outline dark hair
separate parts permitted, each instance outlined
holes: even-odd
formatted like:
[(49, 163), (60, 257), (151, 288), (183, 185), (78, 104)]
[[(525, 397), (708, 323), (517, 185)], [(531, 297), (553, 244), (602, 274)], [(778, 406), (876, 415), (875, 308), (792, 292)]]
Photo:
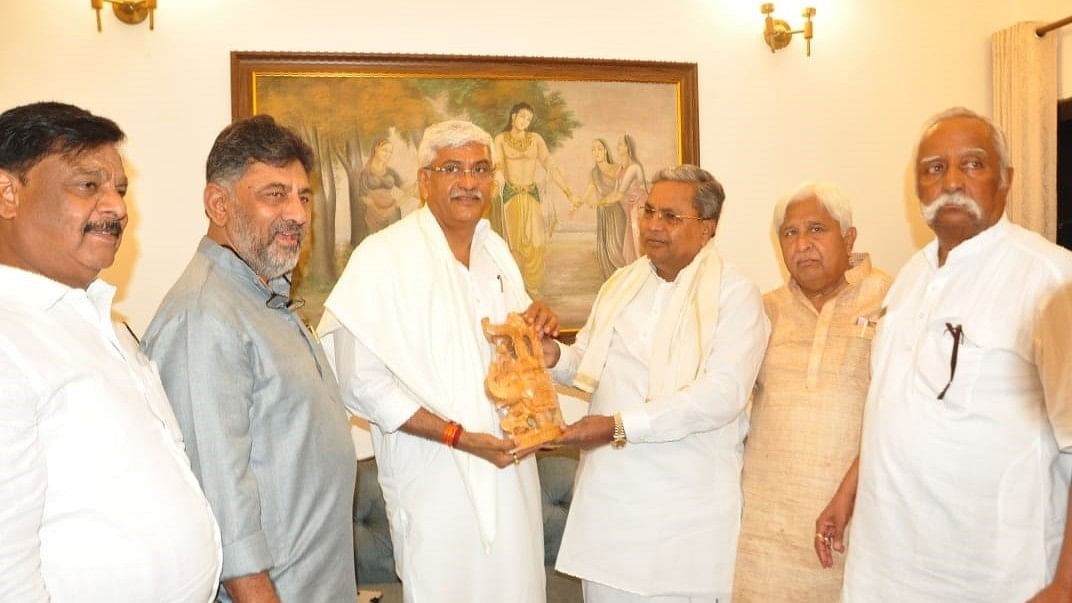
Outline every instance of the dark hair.
[(658, 172), (652, 181), (653, 186), (658, 183), (667, 181), (688, 183), (696, 185), (693, 204), (701, 218), (719, 220), (726, 195), (722, 186), (708, 171), (693, 165), (686, 164), (666, 168)]
[(505, 126), (502, 131), (505, 132), (511, 131), (514, 117), (522, 110), (527, 110), (535, 116), (534, 108), (528, 102), (519, 102), (511, 107), (506, 125)]
[(105, 145), (118, 143), (126, 137), (114, 121), (94, 115), (76, 106), (55, 102), (40, 102), (17, 107), (0, 114), (0, 168), (15, 174), (21, 181), (25, 181), (25, 174), (49, 154), (75, 155)]
[(311, 172), (313, 165), (313, 150), (292, 130), (278, 124), (270, 115), (257, 115), (231, 123), (217, 137), (208, 156), (206, 164), (206, 178), (208, 182), (220, 183), (241, 176), (250, 164), (260, 162), (277, 167), (283, 167), (295, 160), (300, 161), (306, 172)]

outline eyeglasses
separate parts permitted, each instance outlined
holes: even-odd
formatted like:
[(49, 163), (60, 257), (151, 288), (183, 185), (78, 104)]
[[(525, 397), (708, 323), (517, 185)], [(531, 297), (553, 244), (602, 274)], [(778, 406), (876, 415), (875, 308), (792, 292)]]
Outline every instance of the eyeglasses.
[(945, 323), (946, 331), (953, 336), (953, 344), (950, 363), (950, 375), (949, 380), (937, 397), (938, 400), (944, 400), (944, 397), (952, 383), (954, 378), (957, 365), (958, 352), (960, 343), (963, 337), (963, 330), (962, 325), (954, 325), (950, 323)]
[[(265, 303), (267, 308), (274, 310), (285, 310), (292, 311), (300, 309), (306, 304), (304, 298), (290, 297), (274, 292), (273, 291)], [(283, 280), (287, 283), (288, 287), (292, 284), (289, 276), (283, 274)]]
[(302, 308), (305, 304), (304, 298), (294, 298), (273, 292), (265, 303), (266, 307), (273, 310), (286, 310), (293, 311)]
[(659, 210), (649, 205), (645, 205), (642, 210), (642, 218), (650, 220), (658, 219), (670, 226), (679, 226), (686, 220), (706, 221), (713, 218), (706, 218), (699, 216), (687, 216), (675, 213), (669, 210)]
[(463, 168), (461, 164), (455, 163), (448, 163), (442, 166), (429, 166), (422, 168), (442, 175), (449, 179), (458, 180), (468, 175), (477, 180), (486, 180), (491, 178), (494, 174), (494, 169), (490, 164), (484, 163), (480, 163), (468, 169)]

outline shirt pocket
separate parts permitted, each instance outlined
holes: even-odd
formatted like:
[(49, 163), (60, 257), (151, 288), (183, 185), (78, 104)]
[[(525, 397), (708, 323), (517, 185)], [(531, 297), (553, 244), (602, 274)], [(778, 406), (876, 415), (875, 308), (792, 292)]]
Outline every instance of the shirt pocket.
[[(958, 413), (966, 412), (971, 406), (972, 393), (980, 376), (983, 359), (989, 347), (993, 347), (994, 342), (983, 337), (985, 327), (973, 328), (980, 325), (965, 324), (957, 316), (929, 320), (919, 341), (916, 357), (914, 380), (917, 391), (941, 405), (949, 412)], [(954, 332), (959, 327), (959, 344)], [(938, 399), (944, 390), (943, 399)], [(956, 354), (954, 366), (954, 350)]]
[(865, 390), (870, 380), (870, 359), (872, 346), (876, 331), (876, 324), (857, 324), (836, 324), (831, 326), (825, 353), (832, 354), (832, 357), (828, 360), (835, 369), (842, 387), (849, 385)]

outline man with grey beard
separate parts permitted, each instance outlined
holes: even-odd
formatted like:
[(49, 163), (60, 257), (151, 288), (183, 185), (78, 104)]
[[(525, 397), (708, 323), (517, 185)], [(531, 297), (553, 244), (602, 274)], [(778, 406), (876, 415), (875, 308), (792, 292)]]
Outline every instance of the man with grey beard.
[(188, 267), (165, 298), (145, 337), (144, 349), (160, 367), (162, 379), (185, 437), (192, 466), (219, 521), (223, 546), (222, 599), (245, 602), (353, 602), (356, 598), (351, 515), (355, 476), (355, 457), (337, 383), (317, 338), (295, 312), (303, 300), (291, 298), (290, 278), (308, 231), (312, 151), (297, 135), (263, 115), (230, 124), (217, 138), (208, 157), (204, 208), (211, 224)]
[(1072, 254), (1007, 220), (1004, 211), (1012, 175), (1004, 134), (985, 117), (957, 107), (937, 115), (925, 127), (916, 152), (916, 185), (923, 215), (937, 238), (911, 258), (890, 288), (872, 353), (872, 380), (864, 415), (858, 476), (850, 474), (817, 523), (816, 551), (825, 566), (833, 550), (843, 550), (844, 526), (855, 509), (842, 601), (1068, 601), (1072, 595), (1072, 544), (1066, 534), (1072, 455), (1072, 353)]

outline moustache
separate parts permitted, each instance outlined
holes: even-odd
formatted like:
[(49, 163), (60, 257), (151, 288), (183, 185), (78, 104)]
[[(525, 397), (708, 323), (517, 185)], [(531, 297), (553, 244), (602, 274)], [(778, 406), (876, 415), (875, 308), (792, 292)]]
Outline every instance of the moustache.
[(273, 225), (272, 233), (272, 237), (280, 234), (290, 236), (295, 235), (300, 243), (303, 240), (305, 232), (304, 225), (294, 220), (287, 220)]
[(82, 229), (83, 234), (104, 234), (118, 237), (124, 231), (124, 225), (122, 220), (114, 219), (106, 219), (104, 220), (90, 221), (85, 224)]
[(982, 219), (982, 210), (978, 202), (968, 195), (962, 192), (956, 192), (952, 193), (945, 193), (935, 199), (930, 205), (924, 206), (921, 203), (921, 212), (925, 220), (929, 224), (933, 224), (939, 211), (943, 208), (948, 207), (958, 207), (963, 209), (973, 216), (977, 220)]
[(452, 201), (464, 197), (468, 197), (475, 198), (480, 201), (484, 201), (484, 195), (482, 191), (475, 187), (470, 189), (458, 188), (451, 188), (448, 199)]

